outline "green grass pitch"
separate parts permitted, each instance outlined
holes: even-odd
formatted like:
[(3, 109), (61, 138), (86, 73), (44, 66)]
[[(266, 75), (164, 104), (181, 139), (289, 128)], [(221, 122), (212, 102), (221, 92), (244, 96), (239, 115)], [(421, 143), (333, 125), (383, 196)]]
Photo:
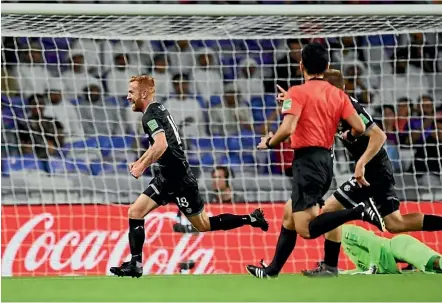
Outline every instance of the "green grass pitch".
[(298, 275), (281, 275), (278, 279), (270, 280), (260, 280), (244, 275), (202, 275), (146, 276), (140, 279), (109, 277), (76, 277), (44, 278), (2, 278), (2, 291), (1, 298), (3, 302), (147, 302), (285, 302), (301, 301), (332, 302), (358, 301), (363, 302), (375, 301), (390, 302), (442, 302), (442, 275), (418, 274), (404, 274), (402, 275), (349, 276), (342, 276), (335, 278), (309, 278)]

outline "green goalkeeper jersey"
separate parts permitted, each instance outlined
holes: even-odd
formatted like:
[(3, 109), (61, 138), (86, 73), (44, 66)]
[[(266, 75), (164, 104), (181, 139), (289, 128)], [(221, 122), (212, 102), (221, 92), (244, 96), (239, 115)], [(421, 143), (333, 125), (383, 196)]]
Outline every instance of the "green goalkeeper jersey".
[(411, 236), (405, 235), (398, 235), (391, 239), (380, 237), (376, 235), (372, 232), (358, 226), (352, 225), (344, 225), (342, 229), (342, 243), (345, 253), (356, 266), (356, 271), (367, 271), (373, 266), (377, 266), (377, 273), (384, 274), (398, 274), (400, 271), (397, 266), (398, 260), (412, 265), (423, 272), (433, 272), (432, 263), (435, 257), (442, 256)]

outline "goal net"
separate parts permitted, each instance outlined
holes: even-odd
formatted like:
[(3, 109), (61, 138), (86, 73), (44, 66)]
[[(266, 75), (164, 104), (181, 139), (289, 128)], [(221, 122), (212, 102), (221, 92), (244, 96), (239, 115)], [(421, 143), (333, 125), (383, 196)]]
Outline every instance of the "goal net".
[[(269, 232), (261, 233), (246, 227), (234, 231), (203, 234), (187, 233), (187, 222), (172, 203), (149, 214), (146, 221), (144, 274), (172, 274), (180, 272), (180, 264), (195, 263), (191, 273), (244, 273), (244, 265), (271, 260), (282, 220), (283, 204), (291, 194), (290, 166), (293, 155), (286, 144), (272, 151), (256, 151), (261, 134), (277, 129), (280, 119), (275, 98), (276, 84), (286, 88), (303, 82), (299, 71), (300, 49), (309, 41), (321, 42), (330, 49), (331, 65), (345, 75), (347, 91), (363, 104), (387, 134), (386, 148), (395, 172), (397, 193), (404, 211), (442, 214), (441, 156), (442, 124), (442, 15), (439, 6), (282, 6), (126, 5), (2, 4), (2, 67), (1, 71), (2, 129), (1, 177), (2, 201), (2, 275), (107, 275), (109, 268), (128, 258), (127, 207), (146, 187), (157, 170), (153, 165), (138, 181), (129, 175), (127, 165), (138, 158), (149, 146), (141, 127), (141, 115), (132, 112), (126, 99), (128, 80), (134, 74), (151, 74), (156, 80), (156, 98), (168, 108), (178, 126), (191, 167), (197, 178), (209, 213), (248, 213), (257, 207), (263, 208), (271, 226)], [(322, 258), (323, 241), (300, 241), (284, 270), (293, 273), (312, 266)], [(354, 164), (338, 141), (335, 146), (335, 178), (329, 194), (352, 174)], [(442, 233), (418, 233), (414, 235), (436, 250), (442, 251)], [(340, 268), (351, 268), (349, 261), (342, 255)]]

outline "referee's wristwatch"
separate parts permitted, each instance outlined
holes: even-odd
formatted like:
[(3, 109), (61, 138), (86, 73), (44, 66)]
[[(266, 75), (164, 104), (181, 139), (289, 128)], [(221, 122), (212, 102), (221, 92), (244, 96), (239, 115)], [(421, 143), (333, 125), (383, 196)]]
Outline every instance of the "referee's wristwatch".
[(268, 149), (272, 149), (273, 147), (269, 144), (271, 139), (273, 138), (271, 137), (269, 137), (266, 142), (267, 143), (265, 143)]

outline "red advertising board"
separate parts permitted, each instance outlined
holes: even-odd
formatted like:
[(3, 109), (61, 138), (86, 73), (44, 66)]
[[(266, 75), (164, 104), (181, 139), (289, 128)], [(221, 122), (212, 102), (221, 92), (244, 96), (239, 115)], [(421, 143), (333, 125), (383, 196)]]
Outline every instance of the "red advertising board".
[[(75, 275), (106, 275), (110, 266), (118, 265), (129, 257), (129, 250), (127, 232), (127, 206), (115, 205), (56, 205), (2, 206), (2, 276)], [(244, 265), (249, 264), (257, 264), (261, 258), (269, 262), (272, 258), (280, 227), (283, 208), (283, 204), (276, 203), (207, 205), (206, 211), (213, 214), (226, 213), (248, 213), (260, 206), (271, 224), (268, 233), (247, 226), (236, 230), (212, 232), (201, 234), (182, 234), (174, 232), (172, 227), (176, 220), (177, 208), (172, 205), (160, 208), (146, 218), (146, 241), (144, 247), (144, 274), (173, 274), (178, 272), (178, 264), (183, 261), (192, 260), (197, 264), (191, 272), (197, 274), (208, 273), (245, 273)], [(284, 268), (284, 272), (298, 272), (302, 269), (314, 266), (317, 261), (321, 259), (323, 239), (311, 240), (304, 240), (298, 237), (297, 245), (293, 254)], [(442, 214), (442, 203), (402, 203), (403, 212), (423, 211), (427, 213)], [(413, 235), (438, 251), (442, 252), (442, 233), (431, 233), (417, 232)], [(341, 254), (340, 268), (352, 268), (347, 259)]]

